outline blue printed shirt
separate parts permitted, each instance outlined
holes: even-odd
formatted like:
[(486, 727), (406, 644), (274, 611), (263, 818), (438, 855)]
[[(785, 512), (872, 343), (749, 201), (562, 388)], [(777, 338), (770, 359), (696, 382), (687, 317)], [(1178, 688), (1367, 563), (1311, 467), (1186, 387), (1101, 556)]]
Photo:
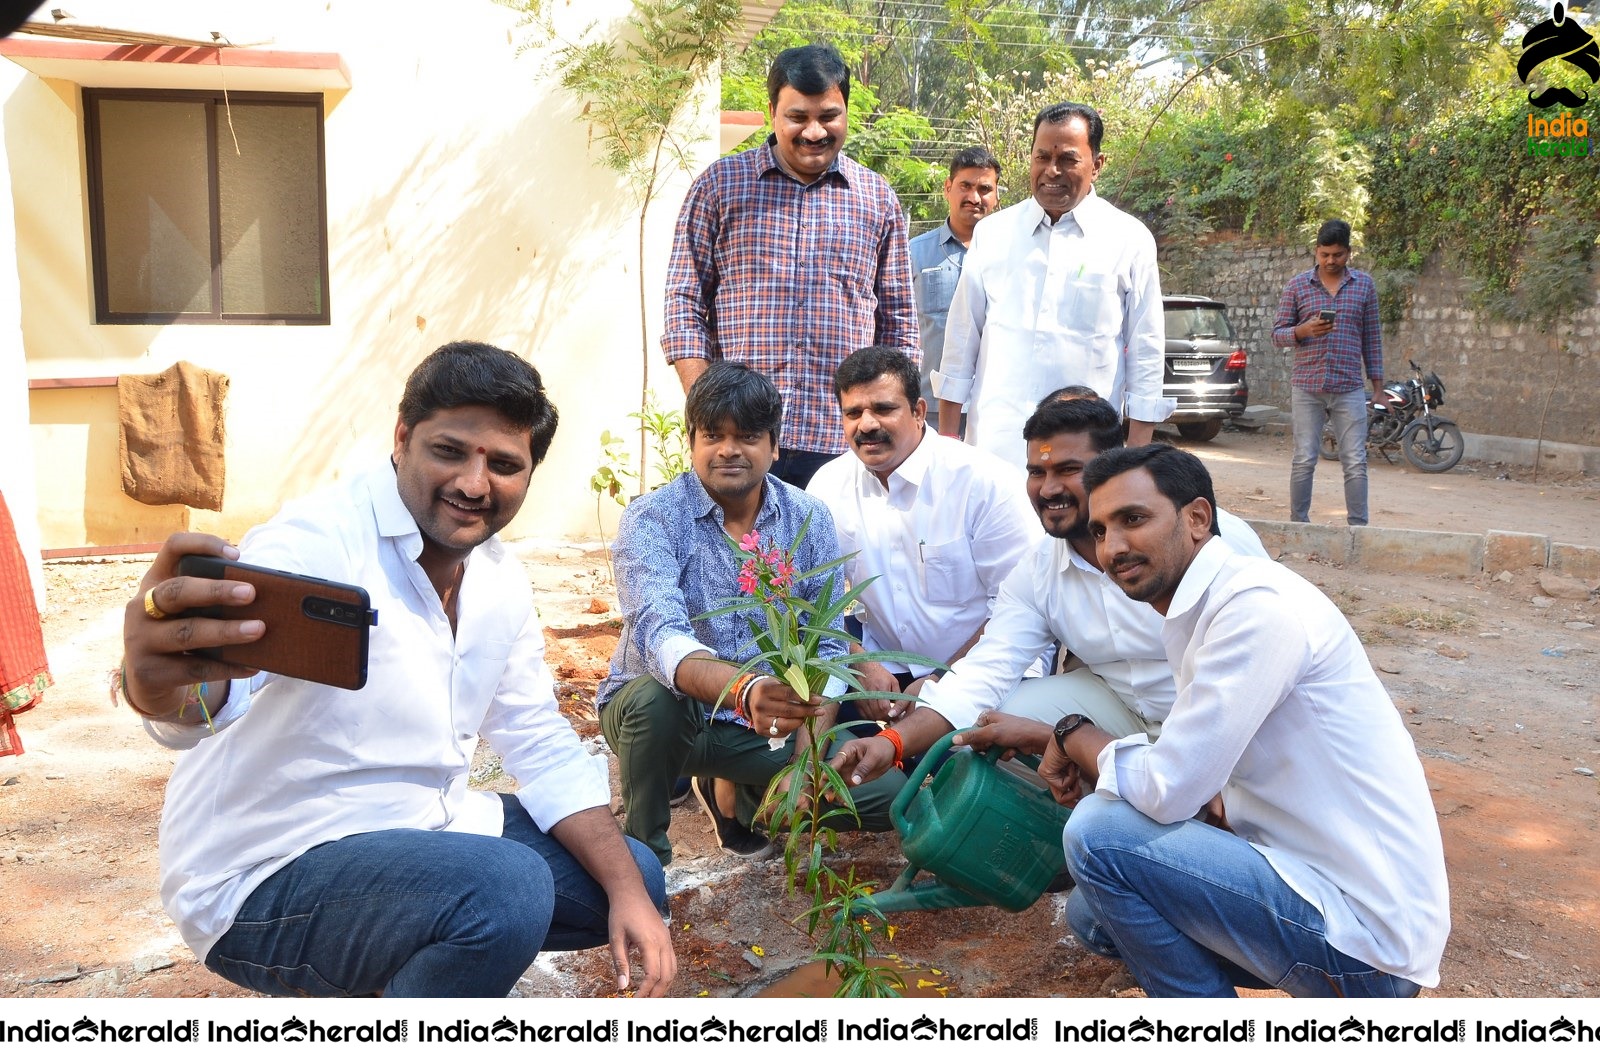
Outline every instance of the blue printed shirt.
[[(601, 708), (631, 680), (647, 674), (675, 693), (677, 666), (690, 654), (703, 650), (738, 666), (758, 654), (746, 616), (759, 617), (759, 611), (743, 612), (707, 619), (696, 618), (742, 596), (738, 584), (741, 559), (725, 533), (723, 509), (709, 496), (694, 471), (686, 472), (659, 489), (635, 500), (625, 510), (611, 551), (624, 626), (607, 676), (598, 686), (597, 699)], [(797, 571), (805, 572), (839, 557), (835, 522), (823, 503), (768, 474), (754, 528), (765, 545), (775, 544), (785, 551), (793, 545), (808, 517), (811, 521), (793, 562)], [(800, 594), (814, 602), (829, 574), (799, 583)], [(846, 642), (825, 640), (818, 650), (825, 657), (845, 655)], [(716, 719), (746, 724), (729, 709), (720, 709)], [(832, 681), (823, 695), (837, 695), (845, 690)], [(834, 595), (845, 591), (841, 582)]]

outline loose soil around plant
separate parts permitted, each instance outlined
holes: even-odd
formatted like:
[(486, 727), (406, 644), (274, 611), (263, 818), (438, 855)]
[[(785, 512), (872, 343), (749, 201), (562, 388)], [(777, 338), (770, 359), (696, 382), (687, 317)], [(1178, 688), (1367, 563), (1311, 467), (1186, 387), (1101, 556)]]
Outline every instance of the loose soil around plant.
[[(1595, 598), (1555, 598), (1530, 570), (1465, 578), (1424, 577), (1328, 566), (1290, 555), (1283, 561), (1321, 586), (1350, 618), (1408, 725), (1429, 779), (1446, 844), (1454, 924), (1437, 996), (1594, 996), (1600, 993), (1600, 871), (1595, 867), (1600, 649)], [(164, 786), (175, 756), (147, 740), (135, 718), (108, 705), (105, 678), (118, 659), (121, 612), (146, 564), (114, 560), (50, 565), (46, 632), (56, 684), (40, 707), (17, 719), (27, 754), (0, 761), (0, 998), (247, 996), (197, 964), (162, 911), (157, 894), (157, 829)], [(671, 908), (680, 967), (675, 996), (752, 995), (805, 961), (812, 948), (792, 920), (805, 909), (799, 897), (785, 897), (780, 863), (746, 864), (715, 849), (708, 821), (691, 801), (674, 812)], [(1084, 953), (1069, 937), (1057, 897), (1047, 896), (1024, 914), (975, 909), (900, 915), (883, 947), (923, 991), (958, 996), (1097, 996), (1138, 992), (1119, 964)], [(1600, 543), (1600, 482), (1476, 464), (1431, 476), (1378, 461), (1371, 471), (1373, 524), (1456, 531), (1525, 530), (1576, 543)], [(602, 750), (592, 693), (615, 644), (619, 624), (604, 554), (597, 546), (519, 545), (536, 588), (562, 709), (597, 752)], [(1223, 506), (1247, 518), (1286, 518), (1288, 447), (1285, 437), (1227, 431), (1212, 443), (1189, 445), (1212, 467)], [(608, 994), (611, 976), (603, 952), (541, 957), (517, 989), (524, 997)], [(887, 885), (904, 865), (892, 836), (844, 836), (840, 857)], [(1314, 520), (1338, 522), (1342, 508), (1337, 464), (1319, 468)], [(506, 781), (489, 755), (479, 754), (478, 783), (504, 791)]]

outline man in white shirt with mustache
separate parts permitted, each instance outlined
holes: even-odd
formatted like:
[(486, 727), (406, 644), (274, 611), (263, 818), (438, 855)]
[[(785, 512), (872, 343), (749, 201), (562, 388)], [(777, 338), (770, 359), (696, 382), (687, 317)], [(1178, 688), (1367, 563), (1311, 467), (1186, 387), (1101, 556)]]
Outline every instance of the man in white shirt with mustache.
[(954, 436), (963, 402), (969, 410), (965, 440), (1022, 467), (1026, 455), (1020, 429), (1046, 392), (1067, 385), (1086, 385), (1108, 400), (1129, 423), (1129, 445), (1149, 443), (1155, 425), (1170, 416), (1176, 403), (1163, 396), (1165, 329), (1154, 239), (1142, 223), (1096, 196), (1093, 186), (1106, 157), (1100, 152), (1104, 124), (1092, 106), (1067, 102), (1046, 107), (1036, 118), (1030, 176), (1033, 196), (978, 223), (949, 312), (941, 367), (933, 376), (941, 433)]

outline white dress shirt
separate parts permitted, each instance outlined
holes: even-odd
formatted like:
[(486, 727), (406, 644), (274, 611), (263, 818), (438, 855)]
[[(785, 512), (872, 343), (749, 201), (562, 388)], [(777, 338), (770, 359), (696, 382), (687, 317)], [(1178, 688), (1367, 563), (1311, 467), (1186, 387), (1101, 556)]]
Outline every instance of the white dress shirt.
[(1449, 932), (1448, 890), (1438, 822), (1414, 745), (1347, 620), (1323, 594), (1303, 578), (1278, 564), (1239, 556), (1215, 538), (1199, 551), (1175, 593), (1161, 634), (1180, 689), (1158, 742), (1139, 734), (1114, 741), (1101, 752), (1099, 792), (1125, 800), (1158, 823), (1188, 820), (1220, 790), (1229, 826), (1266, 857), (1280, 877), (1323, 914), (1328, 942), (1342, 952), (1428, 988), (1438, 983), (1440, 958)]
[[(1021, 561), (1002, 585), (982, 639), (950, 672), (923, 692), (925, 703), (958, 729), (974, 726), (981, 711), (998, 706), (1015, 689), (1034, 660), (1055, 642), (1061, 644), (1098, 676), (1153, 731), (1158, 731), (1172, 706), (1176, 692), (1173, 671), (1161, 639), (1162, 618), (1150, 605), (1131, 600), (1106, 574), (1081, 557), (1066, 539), (1046, 538)], [(1223, 539), (1241, 553), (1267, 557), (1256, 534), (1242, 519), (1219, 509), (1218, 520)]]
[(286, 506), (273, 520), (248, 532), (241, 545), (243, 561), (359, 585), (367, 590), (380, 621), (371, 631), (368, 683), (356, 692), (268, 674), (234, 682), (214, 727), (146, 721), (150, 734), (168, 747), (185, 748), (168, 786), (160, 833), (161, 899), (188, 944), (201, 959), (232, 924), (235, 913), (258, 884), (312, 846), (354, 834), (401, 827), (500, 836), (504, 816), (498, 794), (468, 790), (468, 775), (479, 733), (488, 739), (520, 786), (517, 797), (544, 831), (577, 811), (610, 803), (605, 762), (587, 754), (557, 707), (529, 582), (520, 562), (494, 537), (471, 552), (461, 584), (455, 635), (433, 587), (418, 563), (423, 538), (397, 491), (394, 471), (387, 461), (369, 474)]
[(1067, 384), (1088, 385), (1130, 419), (1159, 423), (1171, 415), (1177, 403), (1163, 396), (1165, 329), (1155, 244), (1146, 226), (1092, 193), (1054, 224), (1032, 197), (978, 222), (949, 311), (941, 366), (932, 379), (937, 398), (968, 405), (966, 440), (1022, 467), (1027, 452), (1020, 430), (1044, 394)]
[[(912, 652), (945, 662), (984, 624), (1003, 580), (1044, 533), (1028, 500), (1021, 471), (990, 455), (925, 429), (918, 447), (889, 475), (887, 488), (851, 450), (817, 470), (807, 490), (826, 504), (833, 515), (842, 554), (858, 553), (846, 568), (852, 586), (874, 578), (859, 599), (863, 606), (864, 648)], [(930, 672), (930, 667), (888, 664), (890, 669), (920, 677)]]

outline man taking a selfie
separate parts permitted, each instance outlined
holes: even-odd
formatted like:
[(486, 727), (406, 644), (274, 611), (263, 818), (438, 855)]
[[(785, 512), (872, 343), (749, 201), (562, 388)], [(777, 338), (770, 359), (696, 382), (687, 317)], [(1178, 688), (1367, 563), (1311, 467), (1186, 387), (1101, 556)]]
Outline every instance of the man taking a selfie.
[[(126, 610), (119, 692), (158, 743), (184, 750), (168, 786), (160, 837), (162, 900), (187, 943), (211, 970), (252, 991), (295, 996), (505, 997), (540, 952), (610, 945), (620, 990), (661, 997), (675, 975), (661, 866), (646, 847), (624, 839), (610, 812), (605, 764), (587, 755), (556, 705), (528, 580), (518, 559), (494, 536), (518, 513), (558, 420), (535, 369), (516, 355), (481, 343), (456, 342), (436, 350), (413, 371), (402, 397), (392, 456), (363, 475), (296, 502), (245, 536), (239, 549), (206, 534), (169, 537)], [(176, 576), (179, 559), (190, 554), (221, 557), (362, 586), (377, 611), (364, 687), (350, 691), (202, 658), (186, 650), (252, 643), (266, 633), (262, 621), (193, 617), (189, 609), (247, 604), (258, 592), (249, 582)], [(468, 790), (468, 775), (479, 734), (486, 738), (520, 788), (515, 796)], [(643, 975), (631, 976), (629, 949), (637, 950)]]

